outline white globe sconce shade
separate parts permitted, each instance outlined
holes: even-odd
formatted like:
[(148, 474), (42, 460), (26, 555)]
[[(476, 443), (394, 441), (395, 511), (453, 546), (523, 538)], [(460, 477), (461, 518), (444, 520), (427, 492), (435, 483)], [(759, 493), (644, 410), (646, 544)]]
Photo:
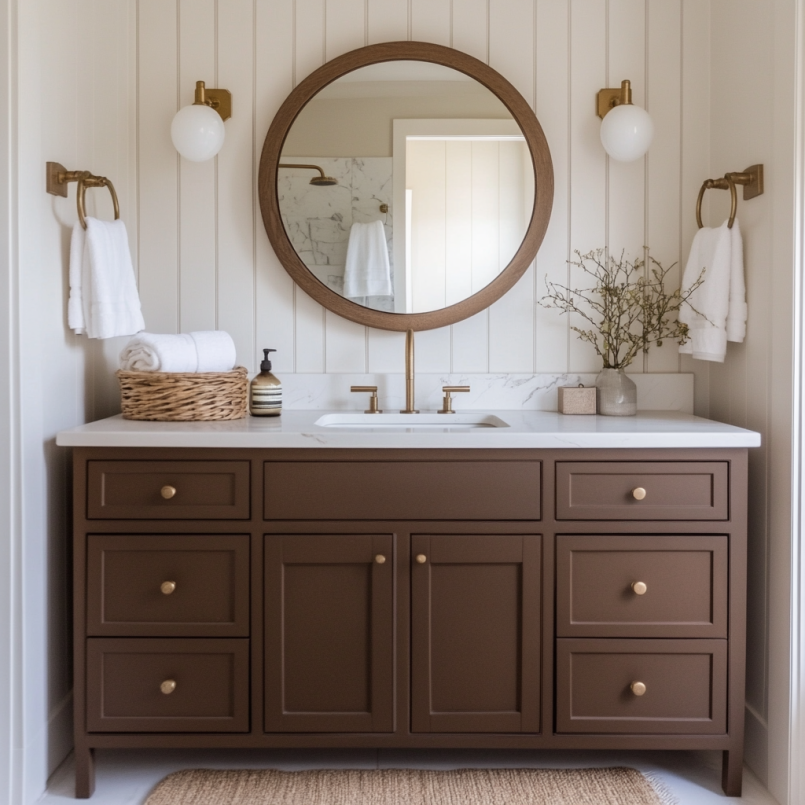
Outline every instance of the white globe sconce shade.
[(643, 109), (632, 104), (630, 82), (624, 80), (620, 89), (602, 89), (598, 95), (598, 115), (603, 118), (600, 134), (602, 145), (609, 156), (618, 161), (629, 162), (639, 159), (646, 153), (653, 139), (654, 125), (650, 115)]
[(616, 107), (609, 112), (602, 122), (600, 133), (602, 145), (609, 156), (618, 161), (625, 162), (630, 162), (638, 159), (646, 153), (652, 141), (654, 133), (654, 125), (650, 116), (644, 109), (630, 104)]
[(179, 110), (173, 119), (171, 126), (171, 138), (174, 146), (181, 156), (190, 161), (201, 162), (213, 158), (223, 146), (226, 134), (224, 120), (231, 116), (231, 94), (226, 90), (207, 90), (201, 80), (196, 87), (196, 99), (194, 103)]

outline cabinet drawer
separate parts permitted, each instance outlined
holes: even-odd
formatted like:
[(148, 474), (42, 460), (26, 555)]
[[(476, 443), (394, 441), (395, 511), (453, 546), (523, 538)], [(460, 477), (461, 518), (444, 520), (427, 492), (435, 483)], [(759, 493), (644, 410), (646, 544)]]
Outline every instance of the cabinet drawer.
[(541, 471), (539, 462), (513, 460), (467, 461), (334, 461), (330, 462), (296, 461), (265, 462), (265, 519), (282, 520), (356, 519), (455, 520), (473, 519), (492, 520), (536, 520), (540, 518)]
[[(94, 639), (87, 640), (87, 727), (90, 732), (246, 732), (249, 728), (248, 706), (249, 700), (248, 641), (244, 639)], [(163, 683), (175, 682), (172, 692), (162, 692)]]
[[(556, 519), (562, 520), (728, 520), (728, 462), (556, 462)], [(635, 497), (636, 489), (646, 493), (640, 500)]]
[(247, 637), (249, 633), (249, 537), (245, 535), (219, 536), (137, 535), (123, 536), (90, 535), (88, 539), (87, 634), (95, 636)]
[[(557, 733), (721, 734), (726, 732), (727, 670), (727, 640), (679, 640), (569, 639), (557, 639)], [(631, 686), (639, 681), (646, 687), (643, 695), (636, 695)]]
[(556, 549), (557, 573), (557, 635), (563, 637), (670, 637), (727, 638), (728, 536), (641, 536), (558, 536)]
[(89, 461), (88, 466), (88, 487), (87, 518), (95, 519), (248, 519), (250, 515), (249, 498), (249, 462), (243, 461)]

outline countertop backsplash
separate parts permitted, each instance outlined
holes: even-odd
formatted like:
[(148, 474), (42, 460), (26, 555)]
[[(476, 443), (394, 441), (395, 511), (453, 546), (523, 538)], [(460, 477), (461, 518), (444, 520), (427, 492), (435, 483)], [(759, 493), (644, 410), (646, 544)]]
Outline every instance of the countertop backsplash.
[[(558, 410), (557, 391), (558, 386), (594, 386), (596, 377), (594, 373), (566, 374), (456, 374), (416, 373), (416, 405), (421, 410), (437, 410), (442, 406), (442, 385), (469, 385), (472, 391), (454, 396), (454, 410), (531, 410), (554, 411)], [(350, 385), (377, 385), (380, 409), (391, 411), (401, 410), (405, 403), (404, 373), (372, 374), (277, 373), (283, 385), (283, 405), (285, 409), (362, 410), (368, 406), (368, 394), (350, 393)], [(693, 413), (693, 374), (652, 373), (648, 374), (629, 374), (637, 386), (639, 411), (663, 410)]]

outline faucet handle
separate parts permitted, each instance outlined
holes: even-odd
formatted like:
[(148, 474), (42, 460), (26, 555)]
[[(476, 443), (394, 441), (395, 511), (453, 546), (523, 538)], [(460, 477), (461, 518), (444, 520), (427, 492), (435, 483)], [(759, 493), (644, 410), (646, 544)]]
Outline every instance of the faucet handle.
[(378, 407), (378, 398), (377, 394), (378, 388), (377, 386), (350, 386), (350, 392), (364, 392), (371, 393), (370, 402), (370, 408), (363, 413), (372, 414), (378, 414), (383, 412)]
[(470, 386), (443, 386), (444, 397), (443, 400), (443, 408), (437, 413), (444, 414), (451, 414), (456, 412), (452, 408), (452, 393), (465, 392), (470, 392)]

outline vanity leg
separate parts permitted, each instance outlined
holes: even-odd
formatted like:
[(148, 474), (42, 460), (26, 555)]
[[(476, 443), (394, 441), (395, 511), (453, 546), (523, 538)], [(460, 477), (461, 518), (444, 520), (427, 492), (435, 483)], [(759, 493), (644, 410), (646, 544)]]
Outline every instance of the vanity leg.
[(86, 747), (82, 747), (76, 746), (74, 751), (75, 765), (75, 786), (76, 798), (85, 799), (91, 797), (95, 788), (95, 768), (94, 749)]
[(741, 796), (742, 788), (743, 754), (742, 750), (724, 750), (722, 760), (722, 787), (726, 796), (733, 797)]

